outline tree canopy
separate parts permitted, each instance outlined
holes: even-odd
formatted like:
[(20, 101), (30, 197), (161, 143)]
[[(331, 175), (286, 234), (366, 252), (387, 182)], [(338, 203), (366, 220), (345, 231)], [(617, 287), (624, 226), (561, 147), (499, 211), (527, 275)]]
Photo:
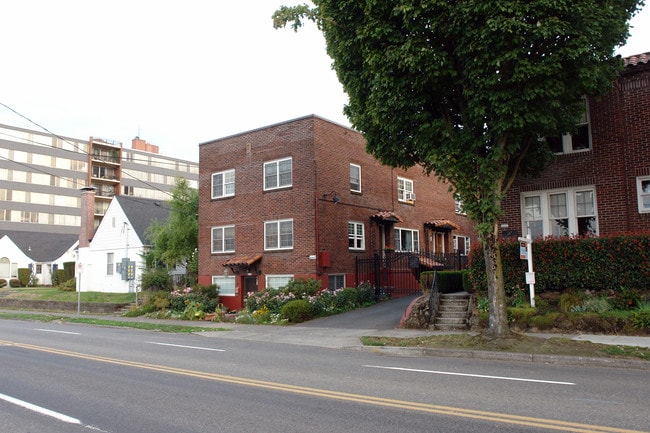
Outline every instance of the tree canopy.
[[(171, 268), (179, 264), (188, 264), (190, 269), (195, 258), (198, 245), (198, 191), (190, 187), (188, 181), (183, 178), (177, 178), (175, 186), (171, 193), (172, 197), (168, 203), (170, 214), (167, 222), (154, 221), (147, 230), (148, 238), (152, 243), (153, 247), (149, 254), (151, 259), (155, 262), (160, 262)], [(193, 271), (188, 269), (189, 273)]]
[(513, 0), (507, 1), (477, 0), (314, 0), (315, 8), (306, 4), (278, 9), (273, 17), (276, 29), (291, 23), (294, 30), (304, 24), (304, 19), (315, 21), (323, 32), (335, 71), (350, 100), (344, 110), (354, 128), (363, 133), (367, 142), (367, 150), (385, 164), (404, 168), (420, 164), (425, 171), (447, 180), (463, 202), (464, 211), (475, 223), (484, 246), (491, 301), (490, 329), (497, 334), (506, 333), (505, 300), (497, 241), (502, 199), (518, 174), (540, 172), (553, 156), (543, 137), (572, 132), (585, 106), (583, 97), (601, 94), (610, 89), (622, 67), (622, 60), (614, 55), (614, 49), (624, 43), (628, 35), (628, 21), (643, 3), (639, 0)]

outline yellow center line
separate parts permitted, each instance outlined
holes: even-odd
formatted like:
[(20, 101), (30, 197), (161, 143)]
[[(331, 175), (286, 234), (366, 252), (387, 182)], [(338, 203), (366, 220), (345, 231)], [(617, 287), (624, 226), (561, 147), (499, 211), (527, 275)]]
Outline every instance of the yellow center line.
[(148, 370), (228, 383), (325, 398), (421, 412), (518, 425), (581, 433), (649, 433), (641, 431), (539, 418), (460, 408), (384, 398), (287, 384), (198, 371), (100, 356), (46, 347), (0, 340), (0, 345), (12, 346), (64, 356)]

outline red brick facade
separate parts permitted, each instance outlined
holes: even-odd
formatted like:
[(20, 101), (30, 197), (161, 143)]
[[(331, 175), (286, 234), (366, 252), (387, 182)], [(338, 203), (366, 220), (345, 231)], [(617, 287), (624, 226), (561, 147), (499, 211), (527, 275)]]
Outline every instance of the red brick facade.
[[(315, 116), (310, 116), (200, 144), (199, 183), (199, 283), (210, 284), (213, 277), (235, 276), (235, 291), (220, 298), (226, 306), (233, 309), (242, 309), (245, 291), (265, 288), (267, 275), (289, 275), (295, 278), (313, 278), (322, 280), (322, 287), (328, 287), (330, 275), (345, 276), (345, 286), (355, 286), (355, 257), (368, 255), (394, 243), (394, 228), (418, 230), (420, 250), (453, 252), (452, 235), (459, 235), (474, 238), (471, 221), (455, 213), (454, 200), (446, 185), (435, 178), (425, 176), (417, 166), (406, 171), (384, 166), (365, 152), (365, 141), (360, 133)], [(293, 247), (285, 250), (265, 250), (264, 221), (293, 220)], [(290, 157), (292, 161), (292, 186), (264, 191), (264, 163)], [(212, 227), (235, 226), (235, 253), (211, 253)], [(212, 174), (235, 169), (235, 195), (211, 200)], [(349, 247), (348, 226), (350, 222), (363, 224), (365, 248), (356, 250)], [(412, 181), (416, 200), (410, 203), (398, 200), (398, 176)], [(352, 192), (350, 185), (350, 164), (361, 166), (361, 192)], [(449, 219), (458, 229), (432, 228), (431, 221)], [(437, 229), (439, 245), (434, 246)], [(391, 215), (402, 221), (392, 222)]]
[[(610, 92), (601, 97), (588, 99), (591, 148), (562, 154), (537, 178), (519, 178), (512, 187), (504, 203), (505, 216), (502, 220), (507, 229), (522, 234), (522, 213), (523, 197), (540, 192), (552, 193), (567, 191), (574, 194), (586, 189), (594, 191), (598, 230), (597, 234), (601, 236), (650, 230), (650, 211), (639, 211), (637, 181), (650, 176), (650, 90), (650, 66), (649, 53), (625, 59), (626, 66)], [(571, 230), (570, 235), (580, 234)], [(545, 229), (543, 235), (551, 235)]]

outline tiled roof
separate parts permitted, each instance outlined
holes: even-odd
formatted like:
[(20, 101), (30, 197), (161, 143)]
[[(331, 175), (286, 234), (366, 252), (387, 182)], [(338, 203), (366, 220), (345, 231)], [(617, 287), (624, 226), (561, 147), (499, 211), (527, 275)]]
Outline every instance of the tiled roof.
[(624, 64), (624, 66), (634, 66), (641, 63), (646, 64), (650, 62), (650, 52), (640, 54), (631, 56), (623, 58)]
[(250, 255), (240, 255), (232, 258), (224, 262), (223, 266), (249, 266), (258, 261), (262, 259), (262, 254), (252, 254)]
[(451, 221), (446, 219), (437, 219), (426, 222), (425, 225), (440, 229), (453, 230), (459, 230), (460, 228), (458, 225)]
[(377, 220), (381, 221), (398, 222), (402, 222), (402, 219), (397, 215), (393, 212), (389, 211), (380, 211), (371, 216), (371, 218)]

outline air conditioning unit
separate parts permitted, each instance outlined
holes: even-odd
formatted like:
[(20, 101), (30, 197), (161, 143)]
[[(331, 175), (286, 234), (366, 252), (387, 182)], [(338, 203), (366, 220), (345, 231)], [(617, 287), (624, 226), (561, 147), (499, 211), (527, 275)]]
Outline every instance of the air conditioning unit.
[(416, 197), (414, 193), (410, 192), (406, 192), (405, 195), (405, 200), (408, 201), (415, 201)]

